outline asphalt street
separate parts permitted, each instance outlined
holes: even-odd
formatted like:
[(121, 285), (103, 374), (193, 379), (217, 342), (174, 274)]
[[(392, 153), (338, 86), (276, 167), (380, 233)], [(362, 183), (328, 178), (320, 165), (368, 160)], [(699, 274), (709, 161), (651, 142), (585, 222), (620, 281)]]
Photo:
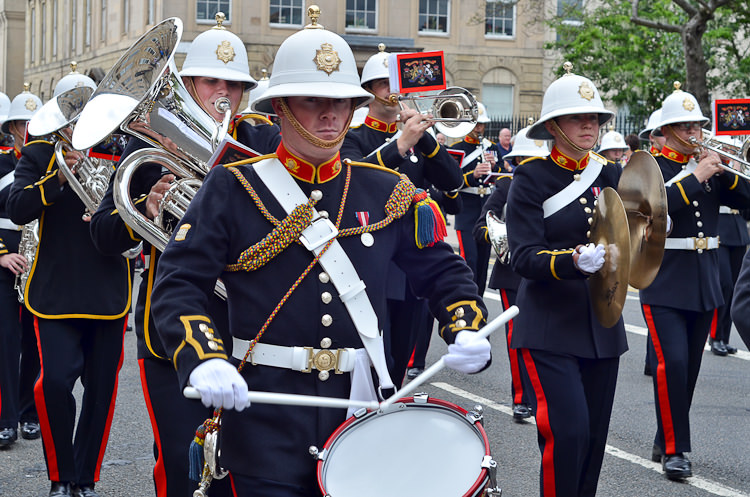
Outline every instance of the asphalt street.
[[(661, 473), (660, 465), (651, 462), (649, 457), (656, 426), (651, 378), (643, 375), (645, 343), (645, 326), (639, 309), (637, 293), (630, 291), (624, 312), (630, 349), (622, 358), (606, 454), (597, 495), (616, 497), (670, 496), (701, 497), (750, 497), (750, 354), (734, 332), (730, 341), (741, 350), (736, 356), (716, 357), (706, 350), (691, 413), (693, 452), (689, 454), (695, 476), (682, 483), (669, 482)], [(539, 493), (538, 468), (540, 459), (533, 422), (518, 424), (512, 421), (510, 406), (510, 378), (503, 333), (499, 331), (490, 338), (494, 350), (492, 367), (479, 375), (465, 375), (449, 370), (441, 371), (420, 388), (431, 396), (446, 400), (466, 409), (478, 404), (484, 407), (484, 423), (493, 457), (498, 464), (498, 481), (505, 497), (535, 496)], [(120, 376), (116, 411), (97, 489), (103, 497), (125, 497), (154, 495), (151, 479), (153, 460), (150, 424), (142, 395), (135, 353), (135, 335), (128, 331), (125, 342), (125, 360)], [(46, 497), (49, 489), (40, 441), (19, 440), (10, 450), (0, 451), (0, 497)], [(393, 457), (385, 457), (386, 465), (367, 477), (388, 478), (388, 464), (407, 464), (425, 481), (455, 466), (451, 447), (444, 447), (443, 463), (425, 465), (411, 457), (420, 441), (407, 439), (392, 447)], [(428, 364), (434, 363), (446, 349), (440, 338), (433, 338), (428, 357)], [(492, 318), (501, 312), (496, 291), (489, 291), (484, 295)], [(395, 484), (391, 496), (401, 497)]]

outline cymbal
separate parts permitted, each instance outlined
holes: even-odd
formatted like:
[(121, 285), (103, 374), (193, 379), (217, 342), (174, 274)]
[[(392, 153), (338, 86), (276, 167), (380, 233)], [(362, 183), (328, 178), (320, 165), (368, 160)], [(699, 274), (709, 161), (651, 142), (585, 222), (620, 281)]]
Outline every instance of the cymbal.
[(627, 214), (630, 234), (630, 285), (638, 289), (646, 288), (652, 283), (658, 272), (663, 258), (667, 224), (667, 199), (663, 176), (655, 159), (646, 151), (636, 151), (631, 156), (623, 170), (617, 189)]
[(601, 269), (592, 275), (589, 279), (589, 291), (595, 315), (603, 327), (612, 327), (618, 322), (623, 310), (627, 294), (630, 265), (630, 238), (628, 230), (627, 218), (624, 207), (617, 192), (611, 186), (602, 190), (597, 200), (590, 232), (590, 242), (604, 245), (606, 251), (604, 264)]

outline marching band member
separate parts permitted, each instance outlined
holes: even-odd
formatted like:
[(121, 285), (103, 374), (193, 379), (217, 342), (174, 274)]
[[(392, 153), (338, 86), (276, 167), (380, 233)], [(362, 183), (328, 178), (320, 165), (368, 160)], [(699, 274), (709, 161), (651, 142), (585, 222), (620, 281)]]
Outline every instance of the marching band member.
[[(520, 423), (531, 416), (529, 395), (524, 385), (523, 358), (520, 351), (511, 347), (513, 332), (513, 319), (506, 324), (506, 341), (511, 377), (512, 416), (515, 421)], [(512, 173), (499, 175), (495, 182), (495, 188), (483, 207), (474, 227), (473, 234), (478, 243), (492, 244), (487, 227), (487, 212), (491, 211), (498, 217), (503, 216), (513, 177)], [(516, 304), (518, 288), (521, 278), (510, 266), (510, 253), (506, 253), (506, 259), (498, 258), (493, 266), (488, 285), (489, 288), (499, 290), (503, 311)], [(549, 151), (544, 140), (533, 140), (527, 137), (529, 126), (520, 130), (515, 137), (512, 150), (503, 157), (515, 169), (520, 164), (529, 159), (549, 156)]]
[(589, 79), (569, 72), (552, 83), (544, 94), (541, 118), (526, 132), (530, 139), (553, 140), (550, 156), (527, 161), (516, 169), (507, 200), (507, 223), (512, 269), (522, 277), (518, 290), (517, 305), (524, 311), (514, 319), (511, 346), (521, 352), (528, 378), (541, 455), (540, 496), (595, 496), (604, 452), (617, 377), (619, 357), (628, 349), (622, 317), (612, 328), (604, 328), (594, 316), (587, 279), (604, 265), (604, 246), (587, 244), (590, 218), (598, 192), (605, 187), (616, 187), (622, 170), (591, 151), (598, 140), (600, 127), (612, 118), (613, 113), (605, 109), (598, 91)]
[(611, 129), (602, 136), (601, 143), (598, 153), (609, 161), (613, 162), (616, 165), (621, 166), (625, 165), (623, 159), (628, 146), (625, 142), (623, 136), (618, 132)]
[[(0, 320), (3, 324), (0, 328), (0, 447), (9, 447), (17, 441), (19, 421), (22, 439), (37, 439), (41, 435), (34, 399), (34, 383), (39, 372), (39, 358), (36, 345), (36, 339), (32, 325), (33, 319), (26, 308), (20, 304), (15, 286), (16, 276), (27, 269), (29, 261), (17, 251), (21, 237), (20, 228), (8, 218), (6, 203), (14, 178), (14, 171), (24, 145), (26, 123), (42, 105), (41, 100), (26, 89), (11, 102), (5, 94), (0, 94), (0, 112), (4, 112), (2, 126), (3, 132), (13, 137), (13, 148), (7, 151), (0, 151), (0, 268)], [(8, 105), (4, 106), (4, 100), (8, 100)]]
[(474, 280), (478, 287), (481, 296), (484, 292), (487, 281), (487, 273), (491, 251), (491, 247), (484, 243), (477, 243), (474, 239), (472, 233), (475, 223), (479, 216), (483, 206), (491, 191), (493, 181), (488, 174), (499, 172), (498, 153), (497, 146), (484, 137), (485, 127), (490, 121), (486, 108), (482, 103), (478, 103), (479, 113), (476, 125), (465, 137), (462, 142), (454, 143), (450, 148), (464, 151), (466, 154), (461, 165), (463, 180), (462, 187), (459, 191), (463, 208), (455, 217), (455, 229), (458, 237), (460, 254), (474, 273)]
[[(114, 411), (118, 375), (123, 355), (123, 341), (132, 288), (130, 262), (121, 256), (106, 256), (98, 252), (91, 241), (88, 222), (82, 216), (86, 207), (70, 186), (55, 160), (54, 145), (44, 138), (25, 144), (15, 171), (15, 178), (7, 203), (8, 214), (15, 223), (23, 224), (39, 218), (39, 244), (25, 290), (25, 305), (34, 316), (41, 367), (41, 372), (35, 386), (36, 405), (39, 415), (48, 476), (52, 483), (49, 496), (57, 497), (70, 496), (97, 497), (94, 485), (97, 481)], [(96, 86), (91, 79), (79, 73), (72, 73), (58, 81), (53, 98), (77, 85)], [(76, 404), (72, 391), (79, 378), (84, 388), (80, 414), (76, 425)], [(65, 157), (66, 166), (73, 169), (82, 153), (71, 151)], [(70, 133), (70, 128), (63, 128), (58, 133)]]
[[(287, 38), (279, 48), (267, 91), (253, 104), (256, 112), (275, 113), (281, 121), (282, 141), (275, 153), (248, 164), (214, 168), (197, 194), (161, 258), (151, 303), (157, 329), (179, 373), (181, 385), (192, 384), (201, 394), (204, 404), (223, 408), (219, 436), (222, 466), (229, 471), (235, 495), (274, 496), (308, 496), (317, 494), (314, 462), (307, 451), (310, 445), (321, 446), (346, 416), (343, 409), (248, 404), (248, 385), (257, 390), (312, 395), (375, 399), (369, 375), (371, 359), (382, 389), (391, 389), (380, 331), (386, 317), (386, 293), (384, 277), (392, 259), (405, 271), (417, 296), (427, 298), (433, 315), (438, 316), (441, 335), (451, 345), (447, 365), (466, 372), (476, 372), (489, 364), (489, 341), (473, 339), (473, 333), (485, 320), (485, 308), (463, 262), (446, 245), (420, 229), (440, 220), (425, 195), (404, 177), (377, 166), (342, 161), (339, 151), (355, 107), (369, 102), (373, 96), (361, 88), (354, 57), (345, 40), (317, 24), (317, 7), (311, 6), (312, 24)], [(226, 285), (234, 359), (230, 360), (206, 305), (218, 276)], [(364, 215), (370, 219), (366, 226), (359, 221)]]
[(652, 458), (661, 462), (668, 479), (679, 480), (693, 475), (691, 465), (685, 453), (691, 451), (689, 412), (707, 337), (716, 323), (716, 310), (723, 302), (719, 278), (718, 239), (717, 235), (720, 204), (735, 208), (747, 208), (750, 203), (750, 184), (738, 176), (722, 172), (719, 155), (709, 150), (694, 160), (697, 149), (690, 139), (702, 140), (701, 126), (709, 121), (702, 114), (694, 96), (679, 89), (677, 82), (676, 90), (664, 100), (658, 127), (665, 140), (665, 145), (656, 159), (665, 181), (669, 213), (674, 227), (666, 240), (664, 257), (656, 278), (650, 286), (640, 291), (642, 311), (649, 330), (649, 356), (652, 373), (657, 422)]
[[(385, 51), (385, 44), (380, 44), (378, 53), (369, 58), (362, 72), (361, 86), (374, 96), (363, 124), (349, 130), (340, 149), (342, 158), (366, 162), (393, 169), (407, 176), (416, 187), (427, 190), (433, 185), (440, 191), (450, 191), (459, 187), (462, 181), (460, 171), (455, 161), (427, 130), (433, 124), (428, 115), (424, 115), (413, 109), (401, 108), (400, 103), (389, 100), (391, 94), (387, 62), (389, 53)], [(389, 289), (389, 322), (385, 331), (386, 346), (390, 352), (392, 362), (390, 369), (392, 377), (398, 382), (402, 380), (417, 339), (431, 336), (434, 320), (424, 300), (417, 299), (407, 284), (405, 274), (394, 263), (389, 270), (387, 278)], [(402, 124), (402, 129), (398, 131), (398, 124)]]
[[(198, 428), (212, 413), (199, 403), (185, 399), (181, 392), (174, 367), (156, 331), (150, 305), (154, 279), (161, 252), (146, 242), (147, 265), (142, 273), (134, 317), (136, 325), (137, 353), (143, 391), (152, 425), (156, 463), (152, 473), (157, 497), (189, 496), (197, 483), (190, 481), (188, 470), (189, 447)], [(240, 38), (219, 24), (198, 35), (190, 45), (180, 74), (194, 100), (220, 124), (224, 116), (215, 109), (214, 102), (221, 97), (229, 97), (233, 115), (238, 111), (244, 92), (255, 86), (255, 81), (250, 75), (246, 48)], [(113, 184), (111, 180), (108, 190), (98, 210), (91, 219), (91, 235), (98, 249), (107, 254), (117, 254), (134, 247), (142, 240), (131, 226), (127, 226), (117, 212), (113, 197)], [(136, 206), (151, 220), (159, 214), (159, 202), (174, 179), (174, 174), (164, 174), (159, 164), (148, 163), (138, 169), (131, 184), (130, 192)], [(256, 114), (248, 114), (233, 121), (230, 128), (233, 138), (261, 152), (272, 152), (280, 141), (279, 128)], [(209, 304), (216, 319), (218, 332), (227, 337), (226, 303), (214, 294)], [(120, 161), (120, 165), (134, 152), (150, 145), (140, 139), (132, 138)], [(211, 489), (210, 495), (227, 495), (231, 492), (227, 481), (219, 480)], [(233, 51), (233, 58), (223, 57), (218, 48), (228, 46)], [(254, 127), (246, 122), (249, 117), (261, 123)]]

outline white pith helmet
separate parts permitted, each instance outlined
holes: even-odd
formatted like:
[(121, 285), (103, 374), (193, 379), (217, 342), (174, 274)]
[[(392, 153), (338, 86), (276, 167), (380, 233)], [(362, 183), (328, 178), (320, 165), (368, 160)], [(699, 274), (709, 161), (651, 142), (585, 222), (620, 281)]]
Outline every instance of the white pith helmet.
[(587, 78), (572, 73), (572, 65), (569, 61), (563, 65), (567, 73), (550, 84), (544, 95), (540, 120), (533, 124), (527, 133), (530, 138), (537, 139), (552, 139), (553, 137), (546, 129), (544, 123), (560, 116), (567, 115), (595, 113), (599, 115), (599, 126), (605, 125), (615, 114), (605, 109), (599, 93), (592, 81)]
[(187, 51), (186, 57), (179, 75), (183, 77), (196, 76), (243, 82), (246, 89), (253, 89), (257, 84), (256, 80), (250, 76), (247, 52), (244, 44), (239, 37), (222, 26), (225, 16), (223, 12), (218, 12), (215, 17), (217, 25), (195, 37)]
[(266, 69), (262, 69), (262, 75), (261, 79), (257, 80), (257, 86), (250, 90), (248, 96), (248, 103), (246, 109), (242, 111), (242, 114), (247, 114), (252, 112), (251, 106), (253, 102), (259, 98), (263, 94), (267, 88), (269, 83), (269, 79)]
[(326, 30), (316, 22), (321, 12), (317, 6), (311, 5), (307, 11), (312, 21), (310, 25), (288, 37), (281, 45), (277, 52), (268, 88), (262, 96), (251, 105), (253, 111), (268, 114), (275, 114), (270, 101), (274, 98), (293, 96), (306, 96), (330, 98), (356, 99), (355, 107), (368, 104), (374, 99), (373, 95), (361, 88), (355, 60), (351, 49), (344, 39), (332, 32)]
[(381, 42), (378, 46), (379, 52), (371, 56), (366, 63), (363, 69), (361, 79), (361, 85), (364, 87), (366, 83), (379, 79), (389, 78), (388, 59), (390, 53), (385, 52), (386, 45)]
[(598, 152), (600, 153), (607, 150), (618, 149), (625, 149), (629, 148), (625, 142), (623, 137), (620, 133), (613, 130), (611, 130), (604, 134), (601, 140), (601, 144)]
[(661, 109), (656, 109), (658, 110), (653, 111), (649, 117), (647, 124), (645, 129), (641, 130), (638, 135), (640, 139), (644, 140), (648, 140), (651, 133), (655, 131), (657, 127), (661, 120)]
[(477, 106), (478, 110), (477, 115), (477, 123), (487, 123), (491, 122), (486, 107), (481, 102), (477, 102)]
[(24, 83), (24, 91), (18, 95), (12, 100), (7, 118), (2, 124), (2, 131), (6, 134), (10, 132), (9, 127), (10, 122), (15, 121), (28, 121), (42, 106), (42, 102), (40, 98), (29, 91), (30, 87), (30, 83)]
[(684, 122), (700, 122), (702, 126), (709, 122), (709, 119), (703, 116), (697, 101), (693, 95), (680, 89), (681, 84), (675, 81), (673, 93), (666, 97), (662, 105), (661, 112), (661, 119), (657, 127), (660, 128), (666, 125)]
[(0, 123), (5, 120), (6, 120), (10, 110), (11, 101), (9, 97), (4, 93), (0, 92)]
[(529, 138), (527, 134), (531, 126), (528, 126), (518, 131), (514, 139), (511, 152), (503, 156), (503, 159), (507, 159), (515, 157), (542, 157), (550, 155), (546, 140)]
[(89, 77), (78, 72), (77, 71), (77, 62), (73, 61), (70, 64), (71, 72), (62, 78), (60, 80), (56, 85), (54, 90), (53, 97), (54, 98), (67, 91), (77, 87), (85, 86), (95, 90), (96, 88), (96, 83)]

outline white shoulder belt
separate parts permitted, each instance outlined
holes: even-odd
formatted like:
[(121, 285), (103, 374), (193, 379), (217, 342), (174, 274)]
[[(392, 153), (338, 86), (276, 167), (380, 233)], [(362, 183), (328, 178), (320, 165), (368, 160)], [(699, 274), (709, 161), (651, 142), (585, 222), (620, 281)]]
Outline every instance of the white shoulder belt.
[(572, 202), (590, 187), (599, 175), (602, 169), (603, 165), (599, 160), (597, 160), (595, 155), (590, 155), (588, 164), (578, 179), (573, 181), (564, 188), (543, 202), (544, 218), (548, 218)]

